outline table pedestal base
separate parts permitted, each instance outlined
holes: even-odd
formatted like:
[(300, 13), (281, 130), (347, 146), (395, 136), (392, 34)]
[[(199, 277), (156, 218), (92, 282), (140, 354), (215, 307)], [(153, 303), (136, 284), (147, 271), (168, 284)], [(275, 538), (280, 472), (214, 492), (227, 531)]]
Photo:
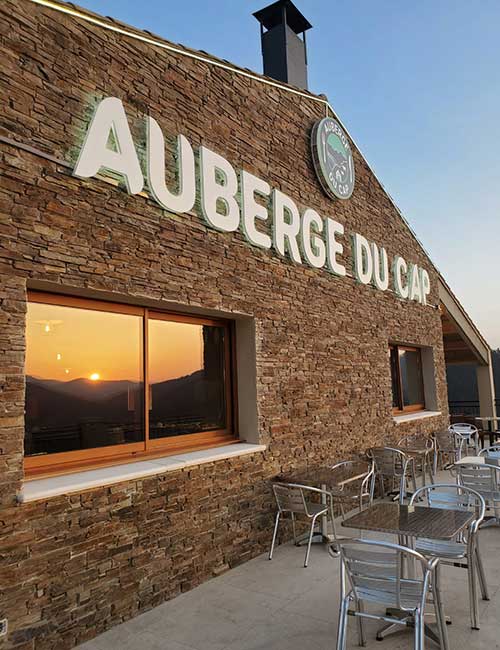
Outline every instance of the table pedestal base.
[[(407, 612), (392, 608), (387, 608), (386, 615), (392, 618), (397, 618), (408, 627), (413, 629), (415, 625), (414, 617)], [(395, 632), (402, 630), (402, 623), (389, 623), (378, 630), (376, 637), (377, 641), (381, 641), (387, 636)], [(424, 625), (424, 635), (439, 646), (440, 646), (440, 640), (439, 636), (430, 626), (427, 622)], [(435, 615), (431, 613), (426, 613), (425, 616), (426, 621), (435, 622)], [(451, 625), (451, 620), (449, 616), (445, 616), (445, 621), (447, 625)]]
[(493, 516), (486, 516), (480, 526), (480, 529), (482, 529), (494, 526), (500, 526), (500, 521), (497, 517)]
[[(313, 544), (329, 544), (335, 541), (335, 538), (331, 535), (328, 534), (326, 535), (319, 531), (313, 534), (312, 541)], [(309, 537), (309, 532), (299, 536), (295, 542), (295, 546), (300, 546), (307, 545)]]

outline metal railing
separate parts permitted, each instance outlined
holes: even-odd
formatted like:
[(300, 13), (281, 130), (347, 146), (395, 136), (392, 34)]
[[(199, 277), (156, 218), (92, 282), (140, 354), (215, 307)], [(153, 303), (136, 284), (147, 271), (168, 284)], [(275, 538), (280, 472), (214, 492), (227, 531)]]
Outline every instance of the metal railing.
[[(449, 409), (450, 415), (460, 415), (471, 416), (475, 417), (480, 415), (480, 406), (478, 400), (466, 400), (458, 401), (452, 400), (454, 401), (449, 401)], [(500, 399), (495, 399), (498, 414), (500, 411)]]

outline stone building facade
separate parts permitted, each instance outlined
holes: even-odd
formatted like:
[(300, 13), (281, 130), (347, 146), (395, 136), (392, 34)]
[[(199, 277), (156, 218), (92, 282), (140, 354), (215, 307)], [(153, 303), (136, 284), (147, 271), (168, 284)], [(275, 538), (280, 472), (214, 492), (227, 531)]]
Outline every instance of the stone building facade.
[[(168, 49), (27, 0), (5, 0), (0, 7), (2, 26), (2, 109), (0, 117), (0, 468), (0, 614), (10, 622), (4, 648), (31, 649), (70, 648), (266, 550), (270, 541), (273, 511), (270, 478), (306, 464), (333, 462), (374, 445), (397, 441), (405, 433), (424, 433), (444, 427), (448, 421), (446, 378), (436, 270), (352, 142), (357, 184), (348, 201), (333, 200), (320, 189), (309, 150), (312, 124), (326, 115), (324, 101), (183, 48)], [(33, 500), (19, 500), (26, 482), (23, 453), (25, 364), (25, 318), (28, 288), (151, 305), (247, 319), (254, 326), (258, 451), (110, 484)], [(431, 289), (427, 305), (401, 300), (391, 291), (382, 292), (356, 282), (351, 272), (344, 278), (281, 258), (271, 251), (249, 246), (240, 232), (219, 232), (206, 226), (197, 206), (187, 214), (166, 213), (146, 192), (133, 196), (107, 177), (77, 179), (72, 172), (93, 109), (103, 97), (119, 97), (123, 102), (135, 142), (144, 141), (144, 115), (154, 116), (168, 139), (182, 132), (194, 147), (206, 146), (290, 196), (302, 208), (308, 206), (385, 247), (390, 258), (399, 255), (429, 271)], [(393, 418), (389, 350), (390, 341), (429, 347), (433, 352), (437, 415), (401, 422)], [(164, 45), (165, 41), (108, 19), (98, 19), (111, 26)], [(353, 266), (348, 245), (342, 260), (348, 270)]]

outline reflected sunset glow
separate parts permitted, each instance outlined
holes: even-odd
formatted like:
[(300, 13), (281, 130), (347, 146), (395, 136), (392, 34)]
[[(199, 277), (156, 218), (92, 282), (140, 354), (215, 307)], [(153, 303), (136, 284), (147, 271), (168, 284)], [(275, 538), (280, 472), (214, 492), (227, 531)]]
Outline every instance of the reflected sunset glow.
[[(39, 379), (69, 382), (79, 378), (95, 383), (125, 380), (136, 382), (142, 380), (142, 352), (143, 322), (141, 316), (97, 311), (93, 310), (30, 302), (28, 306), (26, 338), (27, 338), (26, 374)], [(154, 339), (159, 326), (162, 333), (162, 344), (155, 347), (155, 361), (150, 378), (151, 384), (191, 374), (203, 368), (203, 342), (201, 326), (172, 322), (162, 322), (150, 320), (150, 334)]]

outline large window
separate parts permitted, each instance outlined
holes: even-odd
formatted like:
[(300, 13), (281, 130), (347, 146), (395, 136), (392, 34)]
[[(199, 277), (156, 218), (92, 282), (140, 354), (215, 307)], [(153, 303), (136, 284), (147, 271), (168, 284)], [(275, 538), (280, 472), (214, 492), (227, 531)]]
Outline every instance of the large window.
[(231, 330), (228, 322), (163, 313), (137, 307), (32, 292), (29, 296), (27, 320), (25, 446), (26, 468), (30, 473), (56, 471), (74, 465), (97, 464), (160, 452), (162, 448), (172, 452), (226, 442), (235, 436), (233, 425)]
[(404, 346), (390, 345), (390, 352), (392, 387), (393, 403), (393, 411), (398, 412), (415, 411), (425, 409), (425, 403), (421, 351), (419, 348)]

